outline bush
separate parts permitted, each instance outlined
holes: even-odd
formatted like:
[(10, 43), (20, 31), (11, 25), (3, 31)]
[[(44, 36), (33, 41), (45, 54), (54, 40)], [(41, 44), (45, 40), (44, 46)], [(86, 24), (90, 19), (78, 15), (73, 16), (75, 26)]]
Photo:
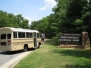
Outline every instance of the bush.
[(60, 44), (59, 37), (60, 34), (57, 34), (57, 35), (52, 38), (52, 39), (54, 43), (54, 45), (59, 45)]

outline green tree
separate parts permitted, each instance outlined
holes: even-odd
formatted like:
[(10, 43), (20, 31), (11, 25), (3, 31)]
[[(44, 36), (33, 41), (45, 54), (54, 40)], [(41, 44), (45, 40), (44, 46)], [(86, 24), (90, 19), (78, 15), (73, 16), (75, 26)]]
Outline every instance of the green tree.
[(4, 27), (7, 26), (7, 22), (8, 18), (7, 17), (7, 13), (0, 10), (0, 27)]
[(28, 21), (27, 19), (24, 19), (24, 16), (23, 18), (21, 14), (15, 15), (11, 13), (8, 13), (0, 10), (0, 27), (10, 27), (23, 28), (29, 28)]
[(82, 31), (86, 31), (90, 33), (88, 34), (91, 34), (90, 29), (91, 31), (91, 19), (90, 21), (91, 17), (91, 2), (88, 3), (86, 0), (55, 0), (57, 3), (57, 5), (52, 9), (54, 13), (49, 15), (50, 16), (47, 16), (38, 21), (34, 21), (34, 23), (32, 23), (31, 27), (34, 27), (32, 28), (37, 29), (42, 32), (47, 32), (47, 36), (50, 37), (52, 37), (61, 32), (62, 33), (66, 32), (67, 33), (81, 33)]

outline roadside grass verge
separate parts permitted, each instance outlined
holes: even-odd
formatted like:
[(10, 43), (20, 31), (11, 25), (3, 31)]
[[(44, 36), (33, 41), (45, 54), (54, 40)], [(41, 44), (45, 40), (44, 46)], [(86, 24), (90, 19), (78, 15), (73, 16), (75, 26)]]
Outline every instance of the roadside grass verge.
[(47, 40), (44, 45), (43, 45), (38, 49), (37, 49), (30, 54), (18, 63), (14, 68), (91, 68), (91, 50), (80, 50), (69, 48), (70, 49), (64, 48), (57, 48), (57, 46), (54, 46), (52, 40)]

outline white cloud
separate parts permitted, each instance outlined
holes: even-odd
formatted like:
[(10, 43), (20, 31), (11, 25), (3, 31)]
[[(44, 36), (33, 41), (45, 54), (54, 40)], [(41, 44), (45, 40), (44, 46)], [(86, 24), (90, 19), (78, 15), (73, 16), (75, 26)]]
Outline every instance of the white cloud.
[(28, 23), (30, 26), (32, 21), (36, 21), (36, 19), (28, 17), (25, 17), (25, 19), (26, 19), (30, 22)]
[(45, 10), (49, 8), (53, 8), (57, 3), (53, 0), (44, 0), (45, 2), (45, 6), (39, 9), (41, 10)]
[(40, 10), (46, 10), (47, 6), (46, 4), (44, 7), (40, 8)]
[(13, 14), (16, 16), (18, 14)]

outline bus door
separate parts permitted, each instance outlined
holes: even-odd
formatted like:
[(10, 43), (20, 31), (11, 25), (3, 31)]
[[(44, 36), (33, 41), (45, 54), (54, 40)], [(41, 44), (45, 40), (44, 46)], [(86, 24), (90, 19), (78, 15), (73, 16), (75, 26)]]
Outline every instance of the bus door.
[(33, 33), (34, 37), (34, 48), (37, 48), (37, 36), (35, 32)]
[(5, 46), (4, 47), (8, 45), (11, 45), (11, 33), (8, 34), (2, 33), (0, 38), (1, 46)]

